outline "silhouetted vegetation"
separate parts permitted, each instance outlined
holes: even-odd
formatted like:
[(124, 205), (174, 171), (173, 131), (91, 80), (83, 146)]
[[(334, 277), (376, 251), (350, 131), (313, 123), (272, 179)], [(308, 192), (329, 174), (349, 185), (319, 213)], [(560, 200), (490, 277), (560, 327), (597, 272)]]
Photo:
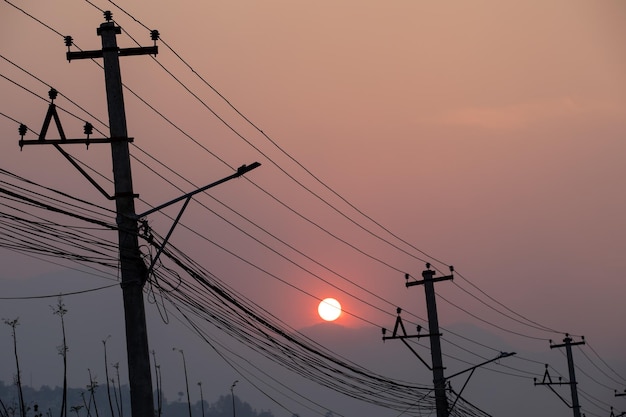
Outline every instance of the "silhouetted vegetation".
[[(71, 413), (71, 417), (111, 417), (111, 413), (107, 407), (97, 411), (97, 403), (103, 404), (108, 402), (106, 390), (98, 390), (98, 384), (93, 381), (83, 389), (77, 388), (70, 388), (66, 389), (68, 409)], [(24, 406), (25, 417), (51, 417), (58, 416), (62, 409), (64, 389), (60, 387), (51, 388), (46, 385), (37, 390), (27, 386), (22, 386), (22, 394), (25, 401)], [(217, 417), (232, 417), (232, 397), (228, 395), (222, 395), (213, 404), (199, 401), (191, 405), (192, 416)], [(8, 385), (0, 380), (0, 417), (11, 417), (20, 416), (20, 395), (15, 384)], [(178, 417), (188, 414), (188, 403), (180, 401), (169, 402), (165, 397), (161, 396), (161, 417)], [(258, 411), (252, 408), (250, 404), (241, 401), (235, 396), (236, 413), (237, 417), (275, 417), (270, 411)], [(130, 404), (125, 403), (121, 405), (123, 414), (130, 415)], [(130, 398), (128, 386), (124, 385), (120, 389), (126, 399)], [(114, 417), (118, 417), (121, 410), (114, 410)]]
[[(62, 342), (57, 349), (63, 361), (62, 387), (51, 388), (47, 385), (37, 389), (23, 385), (21, 375), (21, 367), (16, 329), (19, 324), (19, 319), (3, 319), (4, 323), (10, 327), (13, 341), (15, 369), (16, 371), (13, 383), (8, 385), (0, 380), (0, 417), (68, 417), (68, 410), (71, 417), (122, 417), (131, 415), (130, 402), (130, 391), (127, 385), (121, 385), (119, 367), (119, 363), (111, 364), (115, 371), (115, 375), (109, 375), (109, 368), (106, 345), (108, 337), (103, 340), (105, 373), (106, 377), (105, 385), (101, 387), (96, 378), (88, 367), (89, 383), (83, 388), (69, 388), (67, 384), (68, 348), (64, 316), (69, 312), (60, 296), (57, 305), (51, 306), (53, 314), (60, 317)], [(161, 391), (161, 376), (160, 367), (156, 362), (156, 354), (153, 352), (157, 390), (155, 394), (155, 417), (179, 417), (186, 414), (190, 417), (229, 417), (233, 415), (233, 404), (235, 405), (237, 417), (274, 417), (270, 411), (257, 412), (249, 404), (229, 395), (220, 397), (211, 405), (204, 400), (200, 381), (201, 400), (194, 403), (182, 402), (182, 391), (176, 401), (168, 402)], [(190, 396), (186, 365), (183, 352), (179, 350), (183, 359), (182, 365), (185, 377), (187, 400)], [(108, 407), (101, 406), (108, 403)]]

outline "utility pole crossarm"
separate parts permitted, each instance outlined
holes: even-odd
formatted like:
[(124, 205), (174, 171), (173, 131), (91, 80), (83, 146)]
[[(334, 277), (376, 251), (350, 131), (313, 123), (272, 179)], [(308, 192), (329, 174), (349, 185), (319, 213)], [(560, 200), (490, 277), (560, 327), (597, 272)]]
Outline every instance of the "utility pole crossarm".
[[(443, 281), (452, 280), (453, 280), (453, 275), (450, 275), (446, 276), (438, 277), (430, 279), (430, 281), (434, 283)], [(416, 281), (406, 282), (406, 287), (409, 287), (417, 285), (424, 285), (424, 284), (426, 280), (419, 280), (421, 281)], [(432, 271), (433, 273), (436, 271)]]
[[(158, 55), (158, 46), (152, 46), (150, 47), (138, 47), (119, 49), (121, 48), (113, 49), (118, 52), (118, 56), (148, 55)], [(85, 51), (71, 52), (67, 52), (66, 55), (68, 61), (80, 59), (88, 59), (103, 58), (103, 52), (108, 51), (103, 49), (104, 50)]]
[[(422, 328), (419, 324), (417, 327), (417, 335), (408, 335), (405, 328), (400, 316), (401, 308), (397, 308), (397, 318), (394, 327), (393, 331), (392, 336), (386, 336), (387, 329), (382, 327), (383, 342), (387, 340), (400, 339), (423, 364), (432, 372), (432, 368), (406, 340), (406, 339), (426, 337), (430, 337), (430, 334), (420, 334)], [(403, 334), (398, 335), (398, 329), (401, 329)]]

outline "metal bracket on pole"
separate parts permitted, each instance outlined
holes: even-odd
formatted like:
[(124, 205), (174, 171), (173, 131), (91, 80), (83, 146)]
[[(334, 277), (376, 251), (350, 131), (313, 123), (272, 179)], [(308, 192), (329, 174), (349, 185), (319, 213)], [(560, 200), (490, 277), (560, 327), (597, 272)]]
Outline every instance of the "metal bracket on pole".
[[(58, 94), (57, 90), (52, 87), (49, 93), (50, 102), (38, 139), (32, 140), (25, 140), (24, 137), (28, 128), (24, 125), (20, 125), (19, 132), (21, 137), (19, 141), (19, 145), (21, 149), (26, 145), (52, 145), (82, 174), (103, 196), (109, 200), (114, 200), (117, 196), (112, 196), (105, 191), (74, 159), (69, 153), (62, 149), (61, 144), (84, 144), (88, 147), (92, 143), (110, 143), (122, 140), (132, 142), (133, 138), (89, 138), (93, 131), (93, 127), (90, 122), (85, 122), (84, 131), (86, 138), (76, 139), (68, 139), (65, 134), (54, 101)], [(45, 139), (52, 120), (54, 120), (60, 139)]]
[(148, 268), (148, 273), (152, 272), (154, 266), (158, 260), (188, 204), (193, 196), (232, 179), (239, 177), (261, 165), (259, 162), (255, 162), (249, 165), (243, 165), (237, 169), (235, 173), (221, 179), (170, 201), (160, 205), (136, 216), (137, 220), (147, 216), (148, 215), (161, 210), (180, 201), (185, 200), (182, 207), (162, 243), (158, 247), (157, 252)]
[(497, 357), (490, 360), (485, 361), (481, 363), (471, 367), (463, 371), (461, 371), (447, 377), (446, 378), (446, 382), (453, 378), (467, 372), (470, 372), (470, 374), (459, 392), (454, 402), (449, 409), (449, 413), (451, 413), (459, 398), (461, 398), (461, 395), (473, 375), (474, 371), (478, 368), (490, 363), (498, 360), (504, 358), (512, 356), (517, 354), (514, 352), (501, 352)]
[(621, 417), (626, 415), (626, 412), (621, 412), (621, 413), (616, 415), (614, 412), (614, 410), (612, 406), (611, 405), (611, 410), (610, 417)]
[(553, 385), (570, 385), (570, 382), (562, 382), (562, 377), (559, 377), (559, 382), (553, 382), (548, 370), (549, 365), (545, 363), (545, 372), (543, 377), (542, 382), (537, 382), (537, 378), (534, 378), (534, 385), (536, 386), (543, 385), (548, 387), (568, 408), (572, 408), (572, 405), (565, 400), (559, 393), (552, 388)]
[[(397, 308), (397, 317), (392, 334), (392, 336), (386, 336), (387, 329), (382, 327), (382, 339), (383, 341), (395, 339), (400, 339), (423, 364), (432, 372), (432, 367), (420, 356), (406, 340), (406, 339), (426, 337), (430, 337), (430, 334), (422, 334), (421, 332), (422, 328), (419, 324), (417, 327), (417, 335), (408, 335), (405, 328), (400, 316), (401, 308)], [(402, 335), (397, 335), (399, 327), (402, 331)]]

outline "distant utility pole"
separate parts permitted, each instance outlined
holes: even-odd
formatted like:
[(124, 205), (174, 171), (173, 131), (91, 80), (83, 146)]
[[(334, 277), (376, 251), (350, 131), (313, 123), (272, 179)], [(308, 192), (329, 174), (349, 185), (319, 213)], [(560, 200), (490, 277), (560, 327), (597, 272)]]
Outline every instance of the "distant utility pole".
[[(417, 335), (408, 335), (400, 317), (401, 309), (397, 309), (397, 319), (391, 336), (387, 336), (387, 329), (382, 328), (383, 340), (400, 339), (433, 374), (436, 407), (437, 417), (449, 417), (462, 393), (476, 369), (500, 359), (515, 355), (516, 353), (501, 352), (496, 358), (490, 359), (447, 377), (444, 376), (444, 370), (440, 339), (441, 335), (439, 328), (434, 283), (453, 279), (454, 266), (450, 266), (451, 275), (434, 278), (436, 272), (430, 269), (430, 264), (426, 263), (426, 269), (422, 273), (423, 280), (409, 282), (410, 274), (405, 274), (406, 288), (416, 285), (424, 285), (425, 290), (429, 328), (429, 334), (421, 333), (422, 327), (417, 325)], [(412, 348), (406, 339), (428, 337), (430, 340), (432, 367)], [(446, 383), (451, 379), (468, 372), (470, 373), (452, 405), (449, 407), (446, 391)], [(403, 334), (398, 334), (400, 329)]]
[[(548, 364), (546, 368), (542, 382), (538, 382), (534, 378), (534, 385), (544, 385), (551, 389), (568, 407), (572, 408), (574, 417), (581, 417), (580, 407), (578, 398), (577, 385), (575, 374), (575, 370), (571, 346), (586, 344), (582, 336), (582, 341), (574, 342), (570, 335), (566, 333), (566, 337), (563, 340), (563, 344), (552, 344), (552, 340), (551, 342), (550, 349), (565, 347), (568, 362), (569, 376), (569, 382), (562, 382), (560, 377), (558, 382), (553, 382), (548, 372)], [(571, 405), (552, 388), (552, 385), (569, 385), (571, 393)]]
[[(152, 54), (156, 55), (158, 51), (157, 46), (120, 49), (117, 45), (116, 35), (121, 33), (121, 28), (113, 23), (111, 11), (104, 12), (106, 21), (97, 29), (97, 33), (102, 39), (102, 49), (93, 51), (67, 52), (67, 60), (103, 58), (110, 130), (110, 138), (94, 139), (89, 138), (93, 128), (88, 122), (85, 126), (86, 139), (66, 139), (53, 103), (51, 103), (38, 140), (31, 141), (22, 139), (27, 130), (25, 125), (20, 125), (20, 146), (35, 144), (52, 144), (106, 196), (116, 202), (120, 263), (126, 331), (127, 352), (131, 398), (132, 417), (154, 417), (154, 407), (150, 363), (143, 293), (143, 287), (148, 278), (148, 270), (142, 259), (138, 243), (138, 225), (135, 210), (129, 150), (129, 143), (133, 139), (128, 137), (119, 60), (119, 56)], [(72, 143), (111, 143), (115, 193), (111, 197), (89, 177), (59, 145)], [(61, 136), (61, 140), (46, 140), (45, 135), (53, 117)], [(68, 49), (72, 44), (72, 40), (69, 36), (64, 39)], [(156, 42), (158, 38), (158, 31), (152, 31), (152, 39)], [(51, 90), (50, 97), (53, 102), (57, 91)]]
[[(434, 278), (436, 271), (430, 269), (430, 263), (426, 264), (427, 269), (422, 272), (423, 281), (408, 281), (409, 275), (405, 275), (407, 288), (416, 285), (424, 285), (426, 299), (428, 320), (429, 325), (433, 379), (437, 413), (437, 417), (448, 417), (448, 403), (446, 393), (444, 370), (441, 348), (439, 326), (434, 283), (453, 279), (453, 275)], [(452, 266), (450, 271), (453, 272)]]
[[(426, 297), (429, 330), (429, 334), (420, 334), (421, 326), (418, 326), (418, 335), (407, 335), (405, 328), (400, 317), (401, 309), (397, 309), (398, 316), (394, 328), (392, 336), (386, 336), (386, 329), (382, 328), (383, 336), (383, 340), (394, 339), (401, 339), (405, 344), (433, 374), (434, 387), (437, 417), (448, 417), (450, 411), (446, 394), (446, 379), (444, 375), (444, 369), (442, 357), (438, 319), (434, 286), (435, 282), (454, 279), (452, 275), (434, 278), (436, 272), (430, 269), (430, 263), (426, 264), (427, 269), (422, 272), (423, 281), (408, 282), (409, 274), (405, 275), (407, 288), (416, 285), (424, 285)], [(429, 366), (426, 362), (405, 340), (413, 337), (418, 339), (422, 337), (429, 337), (430, 341), (432, 366)], [(398, 329), (401, 329), (403, 334), (398, 336)], [(454, 269), (451, 266), (451, 273)]]

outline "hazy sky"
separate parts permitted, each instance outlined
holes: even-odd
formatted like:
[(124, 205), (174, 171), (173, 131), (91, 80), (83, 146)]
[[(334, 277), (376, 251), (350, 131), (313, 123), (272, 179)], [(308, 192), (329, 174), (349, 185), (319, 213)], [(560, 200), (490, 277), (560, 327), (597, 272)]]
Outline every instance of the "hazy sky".
[[(135, 191), (140, 194), (139, 213), (182, 194), (171, 183), (187, 192), (199, 187), (231, 174), (236, 167), (259, 160), (263, 165), (243, 178), (219, 186), (190, 205), (171, 241), (247, 297), (297, 329), (318, 323), (316, 304), (327, 295), (339, 299), (347, 312), (336, 322), (350, 328), (371, 328), (373, 345), (380, 343), (379, 326), (393, 327), (396, 307), (426, 317), (422, 288), (405, 289), (404, 272), (418, 278), (427, 260), (445, 273), (450, 264), (462, 275), (436, 285), (442, 326), (475, 325), (515, 351), (535, 352), (526, 357), (543, 363), (551, 339), (561, 341), (564, 332), (584, 336), (601, 357), (624, 376), (626, 265), (626, 196), (622, 179), (626, 178), (626, 3), (619, 1), (370, 1), (302, 2), (286, 1), (196, 2), (184, 0), (175, 4), (163, 1), (125, 5), (127, 11), (147, 27), (159, 30), (163, 40), (207, 82), (203, 82), (161, 42), (158, 60), (202, 101), (195, 98), (148, 56), (122, 58), (123, 82), (168, 119), (169, 123), (126, 90), (129, 135), (136, 139), (131, 148)], [(100, 49), (96, 29), (103, 20), (101, 12), (87, 2), (65, 0), (52, 2), (12, 2), (51, 27), (47, 28), (3, 1), (0, 10), (0, 74), (46, 98), (48, 88), (10, 63), (19, 65), (106, 122), (102, 69), (89, 60), (66, 62), (64, 39), (49, 28), (74, 38), (73, 50)], [(50, 146), (18, 148), (17, 123), (0, 115), (2, 168), (101, 205), (110, 204)], [(36, 284), (50, 273), (63, 274), (63, 268), (0, 249), (2, 295), (30, 296), (57, 289)], [(0, 111), (39, 132), (47, 107), (47, 103), (2, 77)], [(108, 144), (64, 148), (109, 178), (111, 166)], [(114, 18), (140, 45), (152, 45), (148, 31), (107, 1), (94, 1), (99, 8), (113, 10)], [(82, 137), (82, 121), (60, 112), (63, 126), (69, 137)], [(2, 302), (2, 317), (23, 316), (28, 302)], [(492, 308), (520, 318), (509, 310), (558, 332), (544, 332), (509, 319)], [(158, 212), (149, 218), (152, 229), (165, 236), (172, 221)], [(106, 132), (105, 128), (61, 97), (55, 102)], [(623, 409), (624, 401), (602, 387), (603, 400)], [(570, 410), (542, 391), (540, 399), (559, 404), (553, 415), (569, 415)], [(111, 283), (90, 277), (81, 290)], [(121, 47), (137, 46), (126, 33), (117, 39)], [(566, 374), (565, 357), (556, 354), (553, 364)], [(609, 415), (586, 402), (587, 415)], [(13, 364), (2, 364), (2, 379), (9, 380)], [(247, 123), (210, 86), (217, 91), (256, 126)], [(150, 323), (159, 323), (159, 313), (149, 304)], [(32, 336), (34, 324), (23, 323), (19, 331)], [(104, 328), (123, 325), (102, 319)], [(70, 310), (81, 315), (82, 301)], [(609, 379), (599, 382), (624, 390)], [(175, 217), (180, 205), (165, 211)], [(429, 375), (422, 373), (420, 383), (429, 383)], [(480, 341), (480, 333), (462, 335)], [(456, 340), (471, 351), (477, 346)], [(94, 341), (99, 350), (104, 333)]]

